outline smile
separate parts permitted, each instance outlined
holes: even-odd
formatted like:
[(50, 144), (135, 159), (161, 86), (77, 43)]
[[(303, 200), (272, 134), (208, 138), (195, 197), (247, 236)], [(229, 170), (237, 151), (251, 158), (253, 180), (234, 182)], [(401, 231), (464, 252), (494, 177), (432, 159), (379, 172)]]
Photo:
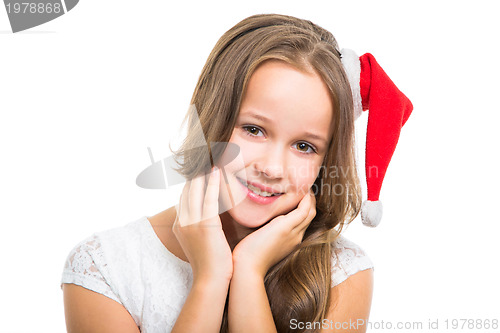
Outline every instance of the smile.
[(250, 191), (255, 194), (262, 197), (273, 197), (282, 195), (284, 193), (273, 192), (269, 192), (259, 188), (259, 187), (253, 185), (248, 183), (243, 180), (239, 178), (237, 178), (240, 183), (244, 186)]

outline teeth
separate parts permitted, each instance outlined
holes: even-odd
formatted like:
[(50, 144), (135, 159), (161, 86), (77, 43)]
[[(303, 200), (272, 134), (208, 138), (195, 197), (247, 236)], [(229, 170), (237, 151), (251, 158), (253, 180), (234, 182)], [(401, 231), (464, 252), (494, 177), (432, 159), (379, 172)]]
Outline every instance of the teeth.
[(262, 197), (271, 197), (276, 195), (275, 193), (265, 192), (267, 191), (262, 191), (261, 189), (250, 184), (242, 184), (244, 185), (251, 191), (256, 194), (261, 196)]
[(247, 184), (247, 187), (253, 192), (261, 196), (269, 197), (275, 194), (272, 193), (268, 193), (270, 192), (263, 191), (256, 187), (250, 184)]
[(241, 180), (240, 181), (241, 183), (254, 193), (261, 196), (266, 197), (275, 196), (280, 194), (278, 193), (272, 193), (264, 191), (256, 187)]

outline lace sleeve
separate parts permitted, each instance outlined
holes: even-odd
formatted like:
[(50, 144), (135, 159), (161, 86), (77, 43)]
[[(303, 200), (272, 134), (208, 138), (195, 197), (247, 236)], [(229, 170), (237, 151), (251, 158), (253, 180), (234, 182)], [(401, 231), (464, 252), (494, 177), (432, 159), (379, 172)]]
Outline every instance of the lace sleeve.
[[(122, 304), (118, 298), (104, 278), (101, 270), (106, 268), (107, 264), (103, 260), (103, 255), (101, 245), (97, 237), (94, 235), (79, 243), (72, 249), (67, 258), (64, 267), (61, 280), (61, 288), (63, 283), (68, 283), (75, 284), (104, 295)], [(99, 267), (96, 263), (96, 260), (100, 265)]]
[(363, 250), (363, 249), (356, 244), (341, 236), (339, 236), (332, 245), (332, 287), (337, 285), (346, 280), (350, 276), (356, 273), (373, 267), (373, 263)]

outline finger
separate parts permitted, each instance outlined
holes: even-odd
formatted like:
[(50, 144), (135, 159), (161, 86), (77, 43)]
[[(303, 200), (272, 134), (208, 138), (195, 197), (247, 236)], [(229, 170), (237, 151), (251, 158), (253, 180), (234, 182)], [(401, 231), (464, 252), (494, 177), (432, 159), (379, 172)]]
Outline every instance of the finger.
[(177, 203), (174, 207), (176, 215), (175, 216), (174, 224), (178, 223), (180, 211), (180, 203), (181, 202)]
[(297, 230), (301, 231), (306, 229), (314, 217), (316, 213), (316, 203), (314, 195), (309, 193), (304, 196), (299, 205), (295, 211), (298, 211), (296, 216), (294, 217), (299, 221), (293, 226), (292, 230)]
[(179, 207), (176, 207), (177, 212), (176, 219), (174, 222), (174, 225), (182, 226), (182, 221), (189, 217), (189, 203), (188, 196), (191, 183), (191, 181), (187, 181), (184, 186), (181, 195), (179, 202)]
[(309, 194), (306, 194), (301, 200), (298, 205), (298, 207), (287, 214), (283, 217), (294, 222), (292, 228), (292, 230), (296, 228), (300, 223), (304, 221), (308, 215), (310, 205), (310, 201), (311, 199)]
[(316, 215), (316, 203), (315, 196), (311, 194), (311, 204), (309, 207), (308, 215), (306, 217), (302, 222), (298, 224), (296, 228), (301, 232), (305, 232), (305, 231), (308, 227)]
[(190, 223), (196, 223), (201, 221), (202, 211), (203, 198), (205, 183), (205, 179), (204, 175), (199, 175), (191, 180), (191, 185), (189, 191), (189, 206), (190, 220), (189, 218)]
[(203, 204), (203, 221), (214, 217), (218, 215), (218, 203), (220, 180), (220, 171), (216, 166), (210, 174)]

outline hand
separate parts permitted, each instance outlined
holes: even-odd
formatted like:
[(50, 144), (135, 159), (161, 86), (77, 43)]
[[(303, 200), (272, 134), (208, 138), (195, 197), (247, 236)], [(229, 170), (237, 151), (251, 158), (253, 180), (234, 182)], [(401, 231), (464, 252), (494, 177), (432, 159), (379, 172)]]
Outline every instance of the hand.
[(208, 177), (208, 182), (205, 195), (205, 176), (196, 177), (186, 183), (183, 190), (177, 210), (177, 216), (172, 230), (188, 259), (193, 271), (193, 277), (194, 281), (204, 280), (225, 279), (229, 282), (232, 275), (232, 254), (223, 230), (218, 212), (218, 204), (220, 177), (220, 169), (215, 169)]
[(255, 231), (247, 236), (239, 242), (233, 251), (233, 260), (234, 270), (239, 269), (245, 270), (246, 272), (257, 273), (260, 277), (264, 278), (268, 270), (274, 265), (295, 249), (302, 241), (305, 231), (316, 214), (316, 201), (313, 193), (309, 191), (300, 202), (297, 208), (285, 215), (277, 216), (266, 225)]

